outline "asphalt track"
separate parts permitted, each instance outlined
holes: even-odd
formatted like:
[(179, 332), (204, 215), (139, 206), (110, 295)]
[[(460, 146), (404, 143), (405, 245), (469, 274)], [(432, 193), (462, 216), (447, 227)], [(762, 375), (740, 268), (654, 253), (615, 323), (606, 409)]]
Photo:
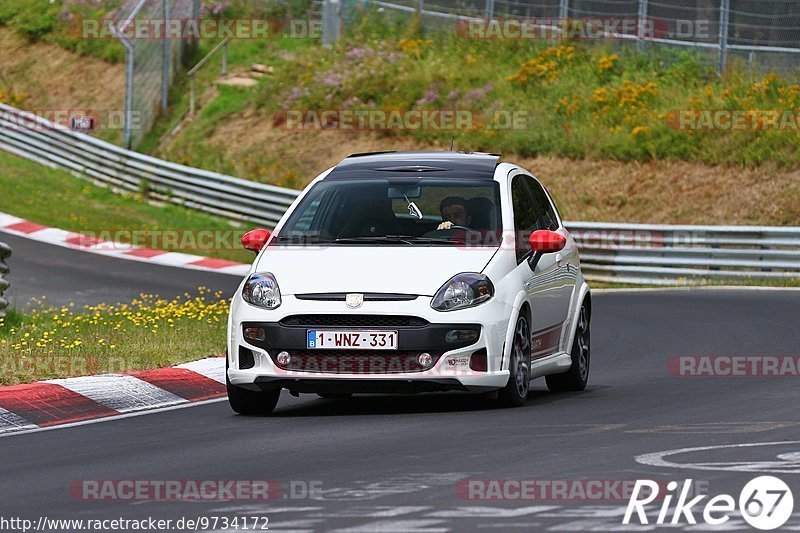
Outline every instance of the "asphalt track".
[(10, 302), (17, 307), (25, 307), (32, 299), (47, 295), (47, 304), (59, 306), (67, 305), (71, 302), (78, 306), (106, 303), (128, 302), (143, 292), (168, 297), (178, 296), (186, 292), (194, 293), (199, 286), (205, 286), (215, 291), (222, 290), (228, 297), (236, 288), (240, 280), (237, 276), (170, 267), (97, 255), (48, 244), (6, 233), (0, 233), (0, 240), (11, 246), (13, 253), (9, 260), (11, 288), (7, 293)]
[[(111, 421), (0, 438), (0, 517), (98, 519), (129, 518), (268, 517), (270, 531), (487, 531), (497, 529), (521, 531), (649, 530), (620, 524), (626, 501), (489, 501), (464, 499), (455, 492), (461, 479), (607, 480), (699, 480), (710, 494), (738, 494), (746, 482), (768, 467), (757, 464), (769, 460), (784, 465), (779, 476), (795, 491), (796, 509), (800, 508), (800, 411), (798, 407), (798, 378), (691, 378), (671, 376), (666, 369), (666, 358), (676, 355), (797, 355), (800, 350), (800, 293), (792, 291), (711, 290), (596, 294), (592, 325), (592, 368), (589, 388), (581, 393), (551, 394), (538, 379), (526, 407), (500, 410), (482, 398), (459, 394), (404, 396), (357, 396), (349, 400), (324, 400), (313, 396), (283, 397), (273, 418), (235, 416), (224, 401)], [(69, 495), (70, 483), (83, 480), (277, 480), (283, 495), (275, 501), (180, 502), (83, 501)], [(137, 291), (180, 291), (196, 281), (209, 286), (221, 281), (213, 274), (179, 272), (173, 276), (135, 277), (142, 265), (118, 266), (119, 261), (93, 256), (71, 266), (65, 250), (52, 251), (60, 262), (67, 297), (84, 274), (103, 264), (102, 272), (84, 280), (85, 286), (135, 278)], [(779, 443), (765, 446), (690, 452), (668, 457), (684, 468), (644, 464), (635, 457), (665, 450), (749, 443)], [(23, 245), (15, 249), (15, 282), (34, 266)], [(754, 531), (737, 517), (725, 525), (727, 530)], [(800, 530), (798, 510), (781, 530)], [(685, 468), (691, 463), (719, 463), (702, 470)], [(37, 275), (45, 276), (47, 256), (43, 254)], [(303, 486), (314, 486), (314, 497), (304, 497)]]

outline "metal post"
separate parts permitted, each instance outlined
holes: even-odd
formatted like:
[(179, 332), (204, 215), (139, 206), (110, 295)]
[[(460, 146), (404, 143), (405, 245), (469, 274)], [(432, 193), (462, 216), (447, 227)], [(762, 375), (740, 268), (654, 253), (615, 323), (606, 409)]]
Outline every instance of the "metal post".
[(569, 0), (560, 0), (559, 9), (559, 18), (562, 22), (566, 20), (568, 16), (569, 8)]
[(135, 60), (135, 49), (132, 43), (125, 38), (121, 37), (120, 41), (126, 49), (126, 68), (125, 83), (124, 106), (124, 121), (123, 144), (126, 149), (131, 149), (132, 145), (132, 117), (133, 95), (133, 83)]
[(226, 79), (228, 70), (227, 63), (227, 40), (226, 40), (223, 46), (222, 53), (222, 66), (221, 77)]
[(166, 29), (170, 16), (170, 0), (162, 0), (163, 4), (164, 28), (165, 28), (162, 43), (163, 50), (162, 63), (162, 79), (161, 102), (161, 108), (162, 112), (166, 110), (168, 106), (168, 93), (170, 81), (169, 78), (171, 63), (171, 42), (166, 33)]
[(645, 44), (645, 26), (647, 21), (648, 11), (648, 0), (639, 0), (639, 9), (637, 29), (637, 47), (640, 52), (644, 50)]
[(192, 118), (195, 114), (196, 98), (196, 74), (192, 72), (190, 79), (190, 109), (189, 113)]
[(340, 0), (323, 0), (323, 28), (322, 43), (324, 47), (330, 47), (338, 39), (340, 32)]
[(720, 0), (720, 15), (719, 38), (719, 57), (718, 72), (721, 76), (725, 69), (727, 58), (728, 36), (729, 28), (730, 6), (730, 0)]
[(492, 20), (494, 16), (495, 2), (495, 0), (486, 0), (485, 13), (485, 18), (488, 20)]

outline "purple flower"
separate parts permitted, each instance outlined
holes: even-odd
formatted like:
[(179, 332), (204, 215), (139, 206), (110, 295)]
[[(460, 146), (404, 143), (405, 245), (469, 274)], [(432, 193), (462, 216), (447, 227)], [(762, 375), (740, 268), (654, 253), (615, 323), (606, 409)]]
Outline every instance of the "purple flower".
[(460, 89), (459, 88), (455, 88), (448, 93), (447, 98), (448, 101), (452, 101), (456, 99), (460, 93)]
[(348, 61), (357, 63), (363, 61), (364, 59), (372, 57), (374, 54), (374, 50), (370, 48), (357, 47), (347, 51), (345, 55), (345, 60)]
[(416, 101), (416, 106), (422, 106), (432, 104), (439, 99), (439, 95), (436, 91), (432, 89), (428, 89), (422, 98)]
[(352, 97), (343, 101), (342, 106), (342, 107), (346, 109), (349, 108), (354, 105), (360, 103), (360, 99), (357, 97)]
[(304, 87), (295, 86), (291, 90), (288, 96), (286, 97), (285, 102), (286, 105), (290, 105), (298, 101), (303, 97), (309, 96), (310, 92), (308, 88)]
[(478, 102), (486, 98), (487, 95), (492, 91), (493, 87), (492, 83), (487, 83), (485, 86), (478, 88), (472, 90), (465, 94), (464, 101), (469, 104)]
[(342, 86), (343, 78), (340, 74), (333, 72), (329, 71), (322, 74), (320, 83), (325, 86), (338, 89)]

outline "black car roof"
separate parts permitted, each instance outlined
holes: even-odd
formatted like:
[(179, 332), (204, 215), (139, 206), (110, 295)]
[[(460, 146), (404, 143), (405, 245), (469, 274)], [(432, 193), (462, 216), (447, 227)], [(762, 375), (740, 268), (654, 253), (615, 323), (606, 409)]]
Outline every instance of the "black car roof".
[(350, 155), (339, 163), (324, 179), (330, 179), (414, 177), (437, 178), (493, 179), (495, 169), (501, 156), (495, 154), (471, 152), (433, 151), (406, 151), (404, 152), (380, 152)]

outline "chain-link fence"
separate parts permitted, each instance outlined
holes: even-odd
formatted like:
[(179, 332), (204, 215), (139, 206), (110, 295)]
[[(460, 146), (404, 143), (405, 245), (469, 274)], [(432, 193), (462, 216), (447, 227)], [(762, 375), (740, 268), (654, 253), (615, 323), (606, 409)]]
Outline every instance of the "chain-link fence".
[(116, 17), (120, 22), (119, 38), (126, 50), (126, 75), (124, 111), (125, 115), (124, 143), (127, 148), (136, 146), (153, 124), (160, 110), (167, 108), (168, 89), (176, 71), (187, 57), (191, 55), (197, 41), (191, 38), (175, 39), (157, 35), (138, 38), (135, 31), (129, 31), (139, 22), (144, 21), (146, 26), (157, 27), (159, 21), (185, 21), (189, 19), (198, 20), (200, 13), (200, 0), (125, 0)]
[[(350, 9), (363, 3), (390, 12), (409, 15), (418, 14), (426, 25), (451, 26), (462, 19), (476, 19), (506, 21), (513, 19), (551, 26), (551, 31), (564, 33), (564, 28), (580, 26), (581, 20), (588, 27), (587, 20), (612, 29), (611, 34), (607, 32), (601, 37), (637, 44), (640, 49), (652, 46), (673, 46), (688, 47), (705, 52), (709, 61), (715, 62), (721, 73), (734, 55), (756, 67), (788, 71), (797, 70), (800, 65), (800, 6), (796, 0), (520, 0), (359, 0), (348, 3)], [(338, 0), (323, 0), (330, 3)]]

